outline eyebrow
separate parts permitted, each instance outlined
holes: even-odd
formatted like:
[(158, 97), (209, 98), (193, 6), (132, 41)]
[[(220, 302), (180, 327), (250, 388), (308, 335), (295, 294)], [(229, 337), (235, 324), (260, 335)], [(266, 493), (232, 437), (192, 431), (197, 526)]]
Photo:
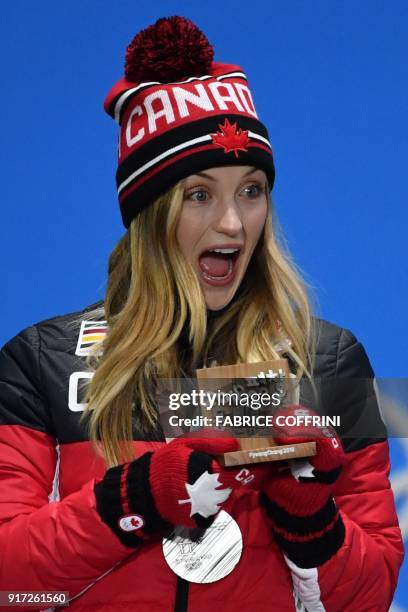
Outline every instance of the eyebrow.
[[(194, 175), (196, 176), (201, 176), (210, 180), (214, 181), (218, 180), (217, 179), (203, 172), (199, 172)], [(258, 170), (259, 170), (259, 168), (253, 167), (247, 172), (242, 176), (247, 176)]]

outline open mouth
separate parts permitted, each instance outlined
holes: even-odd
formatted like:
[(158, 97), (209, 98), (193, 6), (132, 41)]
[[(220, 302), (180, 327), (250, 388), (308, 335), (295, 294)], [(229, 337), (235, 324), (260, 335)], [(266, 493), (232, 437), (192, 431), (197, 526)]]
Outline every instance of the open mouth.
[(208, 283), (215, 286), (221, 286), (230, 283), (235, 277), (237, 266), (237, 261), (241, 251), (240, 247), (216, 247), (203, 251), (199, 258), (199, 265), (203, 279)]

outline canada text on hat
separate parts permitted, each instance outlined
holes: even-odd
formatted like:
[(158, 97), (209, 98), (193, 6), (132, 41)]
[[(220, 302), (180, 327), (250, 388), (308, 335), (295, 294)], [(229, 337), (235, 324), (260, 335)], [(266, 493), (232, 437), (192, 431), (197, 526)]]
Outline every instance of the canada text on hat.
[(190, 21), (182, 17), (170, 17), (161, 19), (138, 34), (128, 46), (126, 55), (125, 76), (114, 85), (105, 99), (104, 108), (120, 125), (118, 152), (117, 188), (123, 221), (126, 228), (137, 213), (180, 180), (192, 174), (211, 167), (234, 165), (253, 165), (264, 170), (272, 190), (275, 174), (271, 147), (266, 127), (259, 121), (245, 74), (238, 65), (213, 62), (213, 49), (202, 32)]

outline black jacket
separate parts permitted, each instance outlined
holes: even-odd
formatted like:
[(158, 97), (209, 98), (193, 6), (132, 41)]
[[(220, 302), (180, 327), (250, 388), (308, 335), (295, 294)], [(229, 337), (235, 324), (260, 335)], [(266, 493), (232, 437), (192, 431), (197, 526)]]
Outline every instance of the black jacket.
[[(130, 551), (100, 519), (95, 507), (94, 480), (104, 476), (106, 468), (102, 460), (96, 460), (87, 435), (86, 422), (79, 423), (84, 406), (81, 385), (90, 375), (83, 362), (88, 347), (106, 332), (103, 309), (94, 317), (98, 303), (82, 311), (46, 320), (24, 330), (8, 342), (0, 352), (0, 550), (0, 590), (70, 590), (71, 608), (78, 610), (157, 609), (171, 609), (174, 593), (186, 604), (186, 592), (163, 562), (161, 542), (147, 546), (130, 557)], [(387, 610), (394, 590), (403, 554), (401, 538), (388, 478), (389, 464), (388, 450), (373, 383), (373, 372), (363, 347), (350, 332), (316, 318), (317, 347), (314, 373), (318, 392), (316, 399), (309, 381), (302, 380), (301, 401), (322, 412), (341, 416), (340, 432), (348, 458), (335, 493), (336, 503), (343, 514), (346, 538), (344, 545), (312, 578), (326, 609)], [(272, 539), (255, 490), (238, 497), (236, 518), (245, 537), (245, 554), (238, 568), (222, 581), (200, 588), (190, 587), (191, 611), (215, 609), (221, 600), (227, 612), (234, 610), (244, 602), (252, 609), (269, 610), (268, 598), (272, 591), (282, 610), (294, 610), (293, 591), (306, 597), (310, 591), (310, 576), (290, 565), (291, 583), (276, 543)], [(140, 452), (162, 445), (162, 432), (158, 430), (145, 441), (138, 435)]]
[[(21, 390), (21, 409), (17, 412), (0, 414), (2, 422), (24, 425), (46, 432), (65, 444), (88, 439), (84, 422), (80, 425), (79, 418), (82, 411), (83, 384), (89, 376), (83, 360), (88, 348), (92, 343), (81, 342), (86, 336), (80, 322), (90, 320), (89, 332), (96, 329), (96, 334), (103, 334), (106, 323), (103, 318), (103, 302), (98, 302), (81, 311), (45, 320), (24, 330), (6, 344), (0, 357), (0, 372), (3, 380), (13, 380)], [(310, 382), (304, 379), (301, 388), (301, 402), (322, 413), (341, 416), (340, 432), (347, 451), (363, 447), (376, 439), (384, 439), (385, 432), (378, 408), (373, 381), (373, 371), (364, 349), (351, 332), (319, 319), (314, 319), (315, 333), (317, 338), (314, 377), (319, 396), (314, 395)], [(40, 388), (43, 396), (36, 404), (35, 413), (24, 400), (24, 395), (38, 394)], [(149, 439), (163, 439), (159, 430), (149, 435)], [(5, 384), (1, 393), (6, 394), (12, 392)], [(94, 319), (95, 308), (102, 313)]]

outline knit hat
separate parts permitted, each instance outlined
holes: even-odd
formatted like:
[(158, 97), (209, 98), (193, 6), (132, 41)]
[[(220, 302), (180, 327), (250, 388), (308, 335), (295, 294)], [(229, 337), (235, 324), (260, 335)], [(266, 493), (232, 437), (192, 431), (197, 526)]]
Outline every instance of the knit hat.
[(126, 50), (125, 75), (110, 90), (104, 102), (104, 109), (120, 126), (116, 180), (123, 223), (127, 228), (137, 213), (183, 178), (212, 167), (237, 165), (254, 166), (265, 171), (272, 190), (275, 174), (271, 146), (266, 128), (258, 119), (246, 76), (240, 66), (213, 62), (213, 49), (204, 34), (188, 19), (176, 16), (161, 19), (136, 35)]

